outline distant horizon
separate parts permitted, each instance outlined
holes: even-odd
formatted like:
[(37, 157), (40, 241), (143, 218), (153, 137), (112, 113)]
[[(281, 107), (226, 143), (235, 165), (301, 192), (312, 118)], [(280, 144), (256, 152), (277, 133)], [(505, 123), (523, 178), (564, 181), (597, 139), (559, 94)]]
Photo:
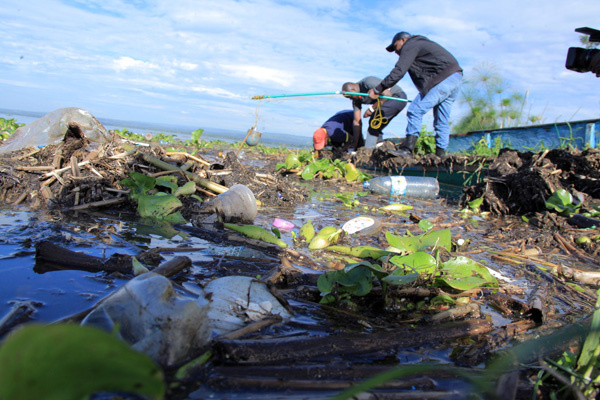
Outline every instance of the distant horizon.
[[(210, 127), (198, 127), (174, 124), (156, 123), (141, 121), (125, 120), (106, 118), (93, 115), (103, 125), (117, 128), (140, 129), (147, 132), (158, 133), (166, 133), (183, 135), (185, 139), (189, 139), (193, 131), (197, 129), (203, 129), (205, 134), (210, 138), (222, 139), (234, 141), (242, 141), (248, 131)], [(262, 132), (261, 142), (277, 145), (281, 144), (289, 146), (308, 147), (312, 147), (312, 141), (307, 137), (277, 132)], [(43, 112), (0, 108), (0, 115), (6, 115), (15, 119), (17, 123), (22, 123), (15, 117), (20, 116), (38, 119), (48, 114), (53, 111)], [(270, 136), (279, 138), (279, 140), (273, 140)]]

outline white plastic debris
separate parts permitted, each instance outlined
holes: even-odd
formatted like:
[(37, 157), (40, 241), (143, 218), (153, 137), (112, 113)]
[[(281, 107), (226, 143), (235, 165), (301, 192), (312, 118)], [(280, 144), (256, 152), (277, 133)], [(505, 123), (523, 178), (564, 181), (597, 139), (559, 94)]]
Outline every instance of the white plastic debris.
[(270, 292), (265, 284), (250, 277), (236, 276), (229, 276), (216, 279), (208, 283), (203, 290), (210, 295), (211, 303), (208, 316), (211, 322), (212, 330), (215, 335), (222, 335), (243, 327), (249, 322), (260, 320), (273, 315), (278, 315), (284, 320), (289, 320), (291, 315)]
[(381, 229), (382, 225), (380, 220), (376, 218), (372, 217), (364, 216), (360, 216), (346, 222), (342, 227), (345, 232), (351, 235), (362, 236), (375, 234)]
[(110, 330), (118, 323), (120, 324), (119, 335), (135, 349), (148, 355), (162, 366), (168, 366), (182, 361), (195, 350), (208, 343), (211, 338), (211, 330), (208, 316), (209, 303), (202, 295), (197, 299), (184, 297), (176, 293), (169, 279), (161, 275), (150, 272), (141, 275), (131, 280), (113, 294), (83, 320), (82, 325), (90, 324)]
[(69, 123), (73, 122), (77, 124), (87, 139), (93, 142), (103, 143), (107, 143), (111, 141), (111, 136), (103, 125), (92, 115), (88, 111), (74, 107), (69, 107), (56, 110), (22, 127), (19, 127), (0, 147), (0, 153), (4, 153), (30, 147), (39, 147), (57, 143), (62, 141), (68, 128)]

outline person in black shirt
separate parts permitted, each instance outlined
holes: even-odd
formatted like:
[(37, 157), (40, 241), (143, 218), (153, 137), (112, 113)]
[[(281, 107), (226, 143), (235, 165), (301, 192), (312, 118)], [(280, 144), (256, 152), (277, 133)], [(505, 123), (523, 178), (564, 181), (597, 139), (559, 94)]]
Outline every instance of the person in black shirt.
[(408, 72), (419, 93), (407, 109), (407, 125), (405, 141), (398, 150), (396, 155), (411, 157), (420, 131), (424, 114), (433, 108), (434, 118), (434, 128), (436, 136), (436, 155), (443, 157), (448, 146), (450, 133), (449, 120), (452, 105), (458, 95), (459, 89), (462, 79), (462, 70), (455, 58), (443, 47), (423, 36), (413, 35), (406, 32), (399, 32), (393, 37), (392, 43), (385, 49), (389, 52), (395, 52), (399, 57), (398, 61), (388, 76), (383, 79), (379, 85), (368, 92), (371, 99), (376, 99), (388, 88), (394, 85)]

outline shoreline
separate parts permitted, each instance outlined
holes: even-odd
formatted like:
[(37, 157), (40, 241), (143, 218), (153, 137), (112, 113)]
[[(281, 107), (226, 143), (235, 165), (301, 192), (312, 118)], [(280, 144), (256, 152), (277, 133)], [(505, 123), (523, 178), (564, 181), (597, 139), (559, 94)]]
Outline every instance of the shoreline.
[[(155, 134), (159, 133), (172, 134), (178, 139), (185, 141), (191, 139), (191, 132), (200, 128), (204, 129), (203, 138), (208, 141), (213, 140), (220, 140), (233, 143), (242, 141), (246, 135), (247, 131), (240, 131), (216, 128), (193, 127), (189, 126), (163, 124), (157, 123), (156, 124), (139, 121), (128, 121), (98, 117), (94, 115), (102, 124), (107, 130), (117, 130), (126, 129), (132, 132), (142, 134), (150, 133)], [(282, 133), (262, 132), (261, 144), (272, 147), (283, 146), (294, 149), (304, 149), (312, 148), (312, 138)], [(18, 123), (23, 123), (28, 124), (48, 114), (49, 113), (35, 112), (23, 110), (4, 109), (0, 108), (0, 117), (13, 119)]]

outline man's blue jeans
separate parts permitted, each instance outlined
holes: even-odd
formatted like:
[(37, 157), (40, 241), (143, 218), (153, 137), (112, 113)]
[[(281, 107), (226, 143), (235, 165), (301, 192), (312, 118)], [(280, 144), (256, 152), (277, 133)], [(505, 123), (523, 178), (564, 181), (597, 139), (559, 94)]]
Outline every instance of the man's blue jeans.
[(412, 135), (419, 136), (421, 129), (423, 117), (429, 110), (433, 109), (434, 117), (434, 125), (436, 146), (444, 150), (448, 147), (450, 131), (449, 122), (452, 105), (458, 95), (459, 89), (462, 79), (462, 73), (456, 72), (435, 86), (422, 98), (420, 92), (407, 109), (407, 123), (406, 135)]

